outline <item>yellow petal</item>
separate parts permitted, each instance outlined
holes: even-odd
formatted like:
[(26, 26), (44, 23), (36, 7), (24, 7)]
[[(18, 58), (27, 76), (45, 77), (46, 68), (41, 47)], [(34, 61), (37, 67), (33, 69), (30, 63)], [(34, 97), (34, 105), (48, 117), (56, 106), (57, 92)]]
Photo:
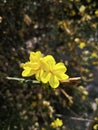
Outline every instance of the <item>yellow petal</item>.
[(51, 67), (53, 64), (53, 67), (56, 63), (56, 62), (53, 56), (52, 55), (49, 55), (45, 56), (43, 60), (49, 64), (51, 64)]
[(51, 76), (49, 82), (50, 86), (53, 88), (57, 88), (58, 87), (60, 83), (56, 76)]
[(69, 79), (69, 76), (66, 74), (62, 74), (62, 79), (60, 80), (65, 80)]
[(40, 77), (42, 82), (45, 83), (46, 83), (50, 80), (51, 74), (52, 73), (44, 72), (42, 73), (41, 73)]
[(35, 62), (39, 60), (42, 56), (42, 53), (39, 51), (35, 52), (31, 52), (30, 54), (30, 57), (29, 58), (31, 62)]
[(25, 69), (22, 73), (23, 78), (24, 77), (28, 77), (34, 75), (34, 72), (30, 69)]
[(54, 56), (48, 55), (46, 56), (45, 57), (41, 59), (41, 65), (45, 72), (46, 71), (48, 72), (53, 69), (56, 63), (55, 59), (52, 57)]
[(31, 68), (34, 70), (38, 70), (40, 68), (40, 64), (36, 62), (34, 62), (33, 64), (32, 62)]
[(25, 69), (29, 69), (38, 70), (40, 67), (40, 63), (36, 62), (27, 62), (23, 64), (23, 68)]
[(64, 73), (59, 72), (57, 73), (56, 74), (56, 75), (59, 81), (60, 80), (61, 81), (62, 80), (66, 80), (70, 77), (68, 75)]
[(50, 70), (48, 65), (44, 59), (43, 57), (40, 61), (41, 70), (42, 68), (43, 70), (48, 72)]
[(60, 71), (64, 73), (65, 73), (67, 69), (64, 64), (65, 63), (60, 62), (56, 64), (55, 67), (55, 71)]
[(26, 67), (30, 67), (30, 62), (25, 62), (23, 65), (24, 70)]
[(40, 80), (40, 71), (38, 71), (35, 75), (36, 78), (39, 82)]
[(43, 69), (38, 69), (40, 70), (36, 71), (35, 76), (38, 81), (42, 81), (41, 78), (43, 75)]
[(29, 62), (25, 62), (23, 65), (23, 67), (24, 69), (29, 68), (35, 68), (36, 67), (38, 63), (34, 62), (35, 63)]

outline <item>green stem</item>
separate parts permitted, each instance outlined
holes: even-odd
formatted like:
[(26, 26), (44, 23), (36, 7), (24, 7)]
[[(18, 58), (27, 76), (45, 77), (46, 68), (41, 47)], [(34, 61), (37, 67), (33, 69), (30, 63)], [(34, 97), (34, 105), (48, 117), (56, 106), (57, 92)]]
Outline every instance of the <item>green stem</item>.
[(39, 85), (40, 82), (36, 80), (27, 80), (23, 78), (11, 77), (6, 77), (6, 79), (11, 80), (22, 81), (36, 83), (34, 84), (38, 83)]

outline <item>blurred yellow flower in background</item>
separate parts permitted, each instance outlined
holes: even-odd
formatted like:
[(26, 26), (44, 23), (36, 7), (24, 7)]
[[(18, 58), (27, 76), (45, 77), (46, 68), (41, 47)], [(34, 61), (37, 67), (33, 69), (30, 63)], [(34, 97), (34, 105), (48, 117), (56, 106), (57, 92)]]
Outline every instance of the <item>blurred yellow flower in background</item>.
[(63, 121), (61, 119), (57, 118), (55, 119), (57, 120), (55, 120), (51, 123), (51, 127), (55, 128), (60, 127), (63, 125)]
[(91, 56), (97, 58), (98, 56), (96, 52), (92, 52)]
[(84, 13), (84, 12), (86, 8), (84, 5), (81, 5), (79, 9), (80, 12), (83, 13)]
[(95, 12), (95, 15), (98, 16), (98, 8)]
[(81, 49), (82, 49), (86, 46), (85, 42), (80, 42), (79, 47)]
[(94, 130), (98, 130), (98, 124), (95, 124), (93, 127)]

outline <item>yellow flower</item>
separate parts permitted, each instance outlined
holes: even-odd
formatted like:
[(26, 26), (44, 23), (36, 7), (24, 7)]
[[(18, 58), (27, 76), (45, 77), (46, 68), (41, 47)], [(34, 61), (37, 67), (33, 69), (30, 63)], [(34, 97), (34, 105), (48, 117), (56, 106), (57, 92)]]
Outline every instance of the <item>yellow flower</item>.
[(79, 9), (79, 10), (82, 14), (85, 10), (87, 8), (83, 5), (81, 5)]
[(94, 130), (98, 130), (98, 124), (95, 124), (93, 127)]
[(33, 76), (35, 74), (36, 79), (39, 80), (40, 80), (40, 75), (41, 71), (43, 71), (41, 64), (41, 60), (43, 57), (42, 53), (39, 51), (35, 52), (31, 52), (30, 55), (29, 59), (30, 61), (24, 63), (23, 66), (24, 71), (22, 72), (22, 76), (25, 77)]
[(98, 57), (96, 52), (94, 52), (90, 55), (93, 57), (97, 58)]
[(98, 8), (95, 12), (95, 15), (98, 16)]
[(32, 62), (40, 62), (40, 60), (43, 56), (43, 54), (39, 51), (35, 52), (31, 52), (30, 55), (29, 60)]
[(86, 46), (85, 42), (81, 42), (79, 45), (79, 48), (82, 49)]
[(24, 63), (25, 64), (22, 64), (23, 69), (24, 69), (22, 73), (23, 78), (24, 77), (27, 77), (35, 75), (36, 79), (39, 81), (43, 82), (44, 83), (48, 83), (49, 81), (50, 86), (53, 88), (57, 88), (59, 86), (60, 82), (60, 81), (68, 79), (68, 75), (65, 74), (65, 73), (67, 69), (63, 63), (61, 62), (60, 62), (56, 64), (56, 62), (54, 58), (52, 58), (54, 57), (50, 55), (43, 57), (42, 53), (39, 51), (35, 52), (31, 52), (30, 54), (29, 61)]
[(60, 82), (60, 81), (68, 79), (68, 75), (65, 74), (65, 73), (67, 69), (63, 63), (61, 62), (60, 62), (56, 64), (55, 59), (54, 60), (53, 56), (49, 55), (45, 57), (44, 56), (43, 61), (44, 70), (45, 71), (41, 72), (40, 78), (43, 83), (45, 83), (49, 82), (50, 86), (53, 88), (57, 88), (59, 86)]
[(79, 38), (75, 38), (74, 40), (77, 44), (78, 42), (79, 44), (80, 40)]
[(58, 118), (55, 119), (57, 120), (54, 120), (51, 124), (52, 127), (54, 128), (61, 127), (63, 124), (62, 120)]

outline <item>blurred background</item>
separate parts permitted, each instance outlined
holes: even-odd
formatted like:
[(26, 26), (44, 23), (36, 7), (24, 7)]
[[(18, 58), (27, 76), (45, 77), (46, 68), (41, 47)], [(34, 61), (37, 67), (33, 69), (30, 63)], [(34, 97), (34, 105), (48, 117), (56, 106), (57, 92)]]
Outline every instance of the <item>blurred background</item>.
[[(96, 128), (93, 126), (98, 125), (98, 3), (97, 0), (0, 0), (0, 130), (48, 130), (53, 129), (50, 125), (53, 120), (58, 117), (63, 120), (63, 126), (59, 128), (55, 128), (58, 130), (98, 130), (98, 126)], [(55, 90), (48, 90), (44, 88), (40, 85), (18, 81), (15, 81), (6, 79), (7, 76), (21, 78), (21, 71), (22, 73), (21, 63), (28, 61), (29, 57), (29, 53), (32, 51), (36, 51), (39, 50), (45, 55), (49, 54), (53, 55), (57, 62), (61, 61), (65, 64), (67, 68), (67, 73), (70, 78), (81, 77), (80, 81), (75, 80), (75, 81), (68, 84), (61, 84), (60, 87)]]

